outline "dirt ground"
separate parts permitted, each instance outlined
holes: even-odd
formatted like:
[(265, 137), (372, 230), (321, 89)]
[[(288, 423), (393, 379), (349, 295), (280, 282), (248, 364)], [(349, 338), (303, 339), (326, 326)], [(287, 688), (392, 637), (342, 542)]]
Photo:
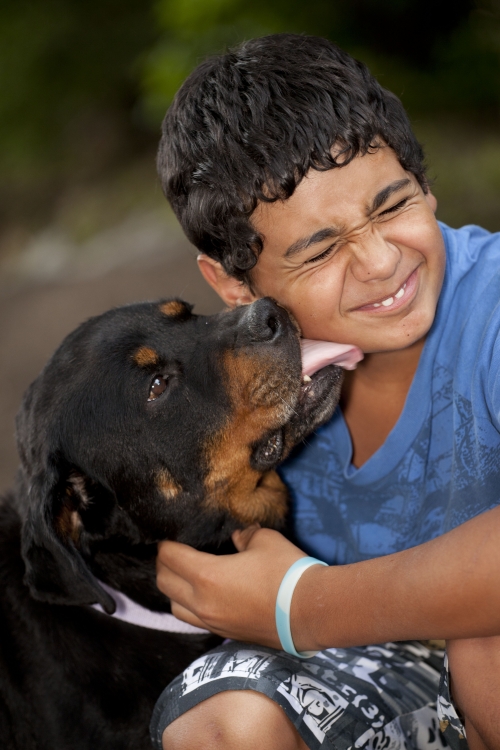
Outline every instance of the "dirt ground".
[(7, 489), (12, 482), (18, 462), (14, 437), (14, 420), (24, 390), (39, 372), (48, 358), (66, 334), (82, 321), (111, 307), (139, 300), (153, 300), (161, 297), (178, 296), (196, 305), (195, 312), (212, 313), (221, 309), (221, 302), (203, 280), (197, 269), (194, 250), (183, 238), (175, 237), (173, 242), (167, 243), (165, 252), (135, 258), (100, 275), (77, 278), (66, 277), (43, 282), (25, 284), (0, 297), (0, 349), (2, 353), (0, 364), (0, 491)]

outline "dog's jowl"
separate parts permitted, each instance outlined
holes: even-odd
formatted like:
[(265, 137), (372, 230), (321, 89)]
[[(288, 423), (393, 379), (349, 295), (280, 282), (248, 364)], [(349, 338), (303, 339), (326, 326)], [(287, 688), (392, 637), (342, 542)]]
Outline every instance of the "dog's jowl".
[(153, 706), (163, 688), (195, 658), (221, 640), (174, 620), (167, 600), (155, 587), (156, 542), (168, 538), (215, 551), (228, 541), (232, 531), (253, 522), (280, 527), (286, 514), (286, 491), (274, 469), (296, 444), (332, 414), (340, 394), (340, 369), (327, 366), (305, 384), (301, 376), (299, 334), (287, 313), (270, 299), (211, 317), (194, 316), (189, 305), (178, 300), (130, 305), (89, 320), (68, 336), (26, 393), (16, 424), (21, 464), (15, 488), (0, 504), (1, 585), (0, 616), (0, 745), (7, 750), (150, 750), (148, 726)]

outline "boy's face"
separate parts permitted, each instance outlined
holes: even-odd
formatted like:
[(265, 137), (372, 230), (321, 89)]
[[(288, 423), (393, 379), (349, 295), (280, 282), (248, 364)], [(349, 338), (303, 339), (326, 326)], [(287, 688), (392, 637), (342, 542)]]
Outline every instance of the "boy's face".
[(358, 157), (345, 167), (322, 172), (311, 170), (288, 200), (269, 204), (260, 204), (252, 216), (252, 222), (263, 238), (263, 250), (251, 275), (255, 297), (271, 296), (293, 313), (301, 328), (304, 337), (355, 344), (365, 352), (389, 351), (405, 348), (425, 336), (433, 321), (444, 274), (445, 252), (442, 236), (434, 216), (436, 202), (432, 194), (425, 195), (415, 178), (403, 170), (393, 150), (382, 146), (373, 153)]

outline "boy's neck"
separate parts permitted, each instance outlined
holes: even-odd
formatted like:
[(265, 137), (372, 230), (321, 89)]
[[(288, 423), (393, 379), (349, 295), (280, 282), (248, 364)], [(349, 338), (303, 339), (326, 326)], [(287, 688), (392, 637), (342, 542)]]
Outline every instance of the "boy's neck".
[(359, 363), (356, 370), (348, 374), (355, 376), (356, 380), (366, 381), (367, 386), (377, 390), (385, 390), (397, 388), (409, 389), (418, 365), (421, 353), (425, 343), (425, 336), (409, 347), (394, 351), (370, 353), (366, 355), (363, 361)]
[(392, 352), (380, 352), (368, 354), (355, 370), (346, 373), (341, 400), (341, 407), (350, 432), (353, 445), (353, 455), (352, 462), (358, 469), (379, 449), (398, 420), (403, 410), (407, 395), (414, 377), (425, 341), (424, 337), (408, 348)]

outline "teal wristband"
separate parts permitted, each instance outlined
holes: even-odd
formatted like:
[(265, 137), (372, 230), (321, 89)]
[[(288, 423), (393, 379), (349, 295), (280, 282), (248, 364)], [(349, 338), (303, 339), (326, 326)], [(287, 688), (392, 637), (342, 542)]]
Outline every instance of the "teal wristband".
[(310, 557), (306, 557), (298, 560), (290, 567), (283, 578), (277, 595), (275, 615), (277, 632), (283, 649), (286, 652), (297, 657), (306, 659), (315, 655), (318, 651), (312, 651), (298, 652), (295, 648), (292, 637), (290, 622), (290, 610), (293, 594), (296, 586), (302, 574), (310, 567), (314, 565), (320, 565), (327, 566), (327, 564), (315, 558)]

